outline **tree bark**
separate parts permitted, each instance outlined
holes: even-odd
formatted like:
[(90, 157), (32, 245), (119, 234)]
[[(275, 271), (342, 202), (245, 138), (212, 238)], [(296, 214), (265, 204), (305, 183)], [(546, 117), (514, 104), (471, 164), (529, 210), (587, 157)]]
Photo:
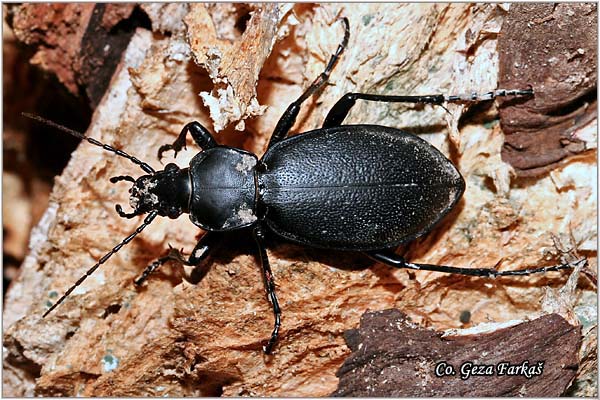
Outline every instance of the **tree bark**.
[[(351, 353), (344, 340), (344, 331), (357, 328), (364, 312), (397, 308), (421, 326), (438, 330), (475, 327), (482, 323), (529, 319), (549, 313), (559, 313), (572, 325), (581, 325), (584, 338), (580, 361), (595, 345), (595, 285), (586, 278), (573, 277), (564, 291), (569, 273), (494, 280), (399, 270), (373, 264), (360, 254), (315, 250), (269, 236), (269, 253), (283, 315), (280, 339), (272, 356), (265, 356), (260, 349), (272, 331), (273, 315), (265, 294), (254, 242), (243, 232), (227, 236), (213, 257), (209, 273), (197, 284), (186, 282), (176, 262), (165, 264), (138, 290), (132, 281), (170, 246), (190, 252), (203, 234), (185, 215), (174, 221), (160, 217), (91, 276), (67, 300), (45, 319), (41, 315), (95, 262), (140, 225), (143, 219), (123, 220), (115, 213), (114, 204), (128, 204), (127, 183), (110, 184), (109, 177), (120, 175), (140, 176), (142, 171), (124, 159), (84, 143), (79, 146), (53, 188), (48, 209), (30, 239), (30, 252), (6, 297), (4, 315), (4, 394), (8, 396), (326, 396), (338, 389), (337, 371)], [(292, 133), (299, 133), (320, 127), (328, 110), (344, 93), (417, 94), (486, 92), (498, 87), (498, 37), (509, 9), (497, 4), (327, 4), (321, 5), (151, 4), (140, 6), (150, 19), (153, 32), (139, 27), (133, 35), (85, 134), (129, 152), (158, 170), (164, 168), (155, 157), (159, 146), (172, 143), (185, 123), (196, 120), (213, 132), (219, 143), (262, 154), (280, 115), (324, 69), (325, 64), (344, 36), (339, 17), (349, 18), (351, 38), (326, 87), (306, 102)], [(565, 159), (538, 178), (520, 179), (500, 156), (504, 139), (496, 106), (447, 105), (448, 109), (364, 102), (357, 104), (344, 123), (364, 123), (390, 126), (416, 133), (438, 147), (457, 165), (468, 187), (457, 208), (434, 231), (402, 249), (410, 260), (423, 263), (513, 269), (559, 263), (561, 243), (589, 259), (591, 272), (596, 268), (596, 190), (589, 177), (596, 175), (596, 118), (577, 129), (587, 150)], [(199, 149), (189, 139), (186, 151), (165, 153), (164, 161), (186, 166)], [(49, 128), (47, 135), (60, 135)]]

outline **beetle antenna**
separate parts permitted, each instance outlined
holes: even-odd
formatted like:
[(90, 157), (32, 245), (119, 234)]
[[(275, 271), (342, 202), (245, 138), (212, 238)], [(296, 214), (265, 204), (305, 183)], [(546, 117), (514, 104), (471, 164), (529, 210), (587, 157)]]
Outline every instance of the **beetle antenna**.
[(22, 113), (23, 116), (37, 121), (72, 135), (78, 138), (85, 140), (89, 143), (102, 148), (105, 150), (112, 152), (119, 156), (126, 158), (143, 169), (147, 174), (154, 174), (155, 170), (145, 162), (143, 162), (135, 157), (130, 155), (123, 151), (115, 148), (107, 144), (102, 143), (94, 138), (91, 138), (79, 132), (66, 127), (50, 120), (44, 118), (40, 116), (28, 113)]
[(120, 243), (107, 253), (93, 266), (72, 285), (57, 302), (52, 305), (43, 315), (44, 318), (66, 299), (73, 291), (77, 287), (101, 265), (106, 262), (109, 258), (132, 240), (136, 236), (144, 230), (154, 219), (158, 215), (158, 211), (155, 210), (148, 214), (144, 220), (143, 224), (138, 227), (134, 232), (127, 237)]

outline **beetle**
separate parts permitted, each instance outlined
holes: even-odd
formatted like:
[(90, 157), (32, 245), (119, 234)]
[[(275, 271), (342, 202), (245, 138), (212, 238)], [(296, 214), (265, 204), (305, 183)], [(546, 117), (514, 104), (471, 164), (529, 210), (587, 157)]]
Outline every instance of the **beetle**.
[(142, 231), (158, 216), (174, 219), (186, 213), (194, 224), (206, 231), (187, 259), (177, 250), (173, 249), (147, 267), (134, 284), (141, 285), (156, 269), (169, 260), (177, 260), (185, 265), (206, 268), (203, 262), (217, 242), (220, 232), (251, 228), (257, 245), (267, 295), (272, 305), (274, 320), (273, 331), (262, 351), (271, 353), (277, 340), (281, 323), (281, 312), (265, 245), (265, 234), (267, 230), (284, 239), (304, 245), (321, 248), (362, 252), (373, 259), (393, 267), (490, 277), (539, 273), (572, 268), (571, 264), (513, 271), (498, 271), (493, 268), (465, 268), (407, 262), (392, 250), (399, 245), (426, 234), (455, 207), (465, 189), (465, 182), (455, 166), (437, 149), (419, 137), (391, 127), (375, 125), (342, 125), (343, 121), (357, 100), (442, 105), (446, 103), (490, 100), (502, 96), (532, 96), (533, 90), (496, 90), (483, 94), (457, 95), (401, 96), (349, 93), (341, 97), (328, 113), (321, 128), (287, 137), (299, 113), (302, 103), (323, 86), (348, 43), (350, 33), (348, 20), (343, 17), (344, 37), (322, 73), (316, 78), (297, 100), (290, 104), (278, 122), (262, 157), (241, 149), (219, 145), (208, 130), (197, 122), (187, 123), (173, 143), (158, 148), (159, 161), (167, 150), (176, 154), (185, 147), (188, 133), (201, 150), (184, 169), (171, 162), (160, 171), (119, 149), (35, 115), (25, 115), (75, 136), (131, 161), (146, 173), (137, 178), (126, 175), (110, 178), (111, 182), (132, 182), (129, 202), (133, 211), (125, 212), (119, 203), (114, 207), (121, 218), (132, 218), (147, 214), (139, 227), (101, 258), (44, 313), (44, 318), (67, 298), (85, 279)]

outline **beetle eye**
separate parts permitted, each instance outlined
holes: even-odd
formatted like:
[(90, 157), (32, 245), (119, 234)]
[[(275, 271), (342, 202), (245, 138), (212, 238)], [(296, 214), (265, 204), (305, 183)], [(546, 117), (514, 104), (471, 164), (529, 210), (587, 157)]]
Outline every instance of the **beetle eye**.
[(168, 217), (172, 219), (175, 219), (179, 217), (180, 213), (178, 209), (176, 208), (170, 208), (168, 213)]
[(172, 163), (166, 164), (165, 171), (169, 171), (169, 172), (178, 170), (179, 168), (176, 164)]

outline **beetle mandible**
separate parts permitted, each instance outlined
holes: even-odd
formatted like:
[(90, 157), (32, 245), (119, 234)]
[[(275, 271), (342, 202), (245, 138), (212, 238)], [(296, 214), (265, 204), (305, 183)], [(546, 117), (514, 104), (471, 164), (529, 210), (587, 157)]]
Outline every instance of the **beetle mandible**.
[(532, 274), (571, 268), (569, 264), (513, 271), (498, 271), (493, 268), (465, 268), (437, 265), (409, 263), (392, 251), (395, 247), (428, 233), (458, 202), (465, 190), (465, 182), (453, 164), (437, 149), (421, 138), (394, 128), (375, 125), (342, 125), (343, 121), (357, 100), (442, 105), (446, 103), (491, 100), (500, 96), (532, 96), (533, 90), (496, 90), (484, 94), (405, 96), (348, 93), (341, 97), (328, 113), (321, 128), (287, 138), (298, 116), (302, 103), (323, 86), (348, 43), (350, 33), (348, 19), (343, 17), (344, 37), (322, 73), (316, 78), (297, 100), (290, 104), (277, 123), (262, 158), (244, 150), (219, 145), (208, 130), (197, 122), (188, 123), (173, 143), (161, 146), (158, 151), (158, 159), (168, 150), (176, 154), (185, 146), (188, 132), (201, 150), (184, 169), (170, 162), (161, 172), (123, 151), (38, 116), (24, 115), (64, 131), (129, 160), (140, 167), (146, 174), (136, 178), (126, 175), (111, 178), (111, 182), (127, 181), (133, 184), (129, 201), (133, 211), (128, 213), (116, 204), (119, 217), (130, 218), (147, 214), (142, 224), (132, 233), (101, 258), (44, 313), (44, 318), (67, 298), (85, 279), (143, 230), (158, 216), (174, 219), (187, 213), (194, 224), (206, 231), (187, 259), (175, 248), (148, 266), (134, 284), (141, 285), (153, 271), (169, 260), (176, 260), (190, 266), (206, 268), (203, 264), (221, 232), (251, 228), (258, 248), (266, 292), (274, 313), (274, 327), (263, 352), (270, 354), (276, 342), (281, 324), (281, 312), (265, 246), (265, 231), (269, 230), (282, 238), (304, 245), (322, 248), (363, 252), (372, 259), (394, 267), (488, 277)]

